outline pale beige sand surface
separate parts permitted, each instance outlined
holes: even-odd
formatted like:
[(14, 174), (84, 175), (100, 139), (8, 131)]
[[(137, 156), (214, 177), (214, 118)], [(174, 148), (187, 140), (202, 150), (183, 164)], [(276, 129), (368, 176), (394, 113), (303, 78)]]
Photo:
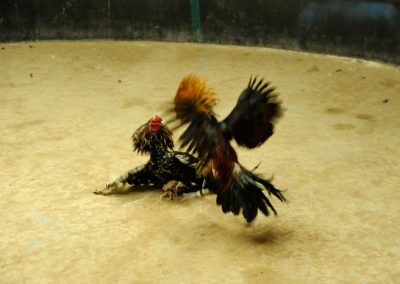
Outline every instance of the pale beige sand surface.
[[(56, 42), (0, 43), (0, 185), (0, 283), (400, 283), (399, 201), (400, 169), (400, 68), (373, 62), (260, 48), (168, 43), (99, 41), (87, 42)], [(220, 102), (216, 110), (222, 119), (234, 107), (238, 95), (246, 85), (251, 74), (257, 74), (273, 82), (280, 92), (286, 111), (271, 140), (258, 149), (250, 151), (238, 149), (240, 161), (250, 169), (261, 161), (258, 172), (274, 178), (275, 186), (287, 190), (288, 205), (273, 200), (279, 213), (278, 217), (259, 216), (249, 227), (241, 216), (224, 215), (215, 203), (215, 195), (188, 195), (181, 201), (160, 201), (161, 191), (139, 191), (123, 195), (95, 196), (92, 192), (123, 172), (148, 160), (131, 152), (130, 136), (137, 127), (155, 114), (162, 114), (166, 103), (173, 98), (180, 79), (191, 72), (206, 77), (219, 96)]]

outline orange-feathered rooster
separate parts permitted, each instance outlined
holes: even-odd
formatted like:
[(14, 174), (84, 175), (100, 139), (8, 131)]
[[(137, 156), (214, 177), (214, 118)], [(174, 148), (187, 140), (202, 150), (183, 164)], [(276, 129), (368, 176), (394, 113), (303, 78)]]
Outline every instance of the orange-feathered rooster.
[(221, 122), (217, 121), (213, 108), (216, 104), (217, 100), (213, 91), (208, 87), (203, 79), (194, 75), (189, 75), (181, 81), (174, 100), (174, 106), (170, 111), (176, 115), (170, 122), (176, 121), (180, 122), (176, 128), (185, 124), (190, 124), (180, 137), (181, 147), (186, 147), (189, 152), (197, 154), (199, 159), (198, 169), (204, 178), (209, 189), (217, 193), (217, 204), (222, 206), (223, 213), (230, 212), (237, 215), (242, 211), (244, 218), (250, 223), (257, 215), (258, 209), (268, 216), (271, 210), (277, 215), (276, 211), (268, 198), (262, 191), (265, 190), (283, 202), (285, 199), (281, 191), (273, 186), (270, 181), (262, 178), (245, 168), (239, 163), (237, 155), (229, 141), (235, 139), (238, 145), (249, 148), (254, 148), (260, 146), (272, 135), (275, 122), (282, 114), (281, 105), (273, 89), (269, 84), (255, 78), (251, 78), (247, 87), (241, 94), (235, 107), (229, 115)]

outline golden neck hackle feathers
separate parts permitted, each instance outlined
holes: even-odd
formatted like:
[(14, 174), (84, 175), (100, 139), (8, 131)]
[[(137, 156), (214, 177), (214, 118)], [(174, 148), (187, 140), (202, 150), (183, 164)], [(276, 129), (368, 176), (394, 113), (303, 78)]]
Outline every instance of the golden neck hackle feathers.
[(212, 114), (212, 107), (216, 105), (217, 101), (215, 93), (209, 88), (208, 88), (205, 80), (197, 76), (193, 75), (189, 75), (183, 78), (178, 88), (174, 101), (176, 114), (178, 119), (182, 118), (188, 114), (188, 112), (194, 112), (201, 113)]

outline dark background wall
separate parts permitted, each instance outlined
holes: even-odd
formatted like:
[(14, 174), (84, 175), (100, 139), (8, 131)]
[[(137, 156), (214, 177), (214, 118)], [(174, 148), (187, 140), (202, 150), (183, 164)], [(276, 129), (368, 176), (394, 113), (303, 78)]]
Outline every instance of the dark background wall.
[(270, 46), (347, 55), (383, 60), (388, 62), (400, 64), (400, 0), (377, 1), (361, 0), (230, 0), (13, 0), (0, 0), (0, 41), (38, 40), (43, 39), (87, 39), (98, 38), (212, 42), (217, 43)]

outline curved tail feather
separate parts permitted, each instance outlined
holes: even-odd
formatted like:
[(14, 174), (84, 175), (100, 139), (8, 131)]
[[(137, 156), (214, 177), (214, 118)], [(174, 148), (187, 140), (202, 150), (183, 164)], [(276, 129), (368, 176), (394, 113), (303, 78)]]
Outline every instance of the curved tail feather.
[(258, 214), (259, 209), (264, 215), (269, 216), (271, 211), (277, 216), (277, 212), (268, 198), (263, 191), (265, 189), (271, 197), (271, 194), (284, 203), (286, 200), (281, 191), (273, 186), (273, 185), (270, 181), (263, 179), (242, 167), (235, 173), (230, 187), (223, 191), (218, 192), (217, 199), (217, 204), (222, 206), (223, 213), (231, 212), (235, 215), (238, 215), (241, 210), (244, 217), (248, 223), (252, 222)]

